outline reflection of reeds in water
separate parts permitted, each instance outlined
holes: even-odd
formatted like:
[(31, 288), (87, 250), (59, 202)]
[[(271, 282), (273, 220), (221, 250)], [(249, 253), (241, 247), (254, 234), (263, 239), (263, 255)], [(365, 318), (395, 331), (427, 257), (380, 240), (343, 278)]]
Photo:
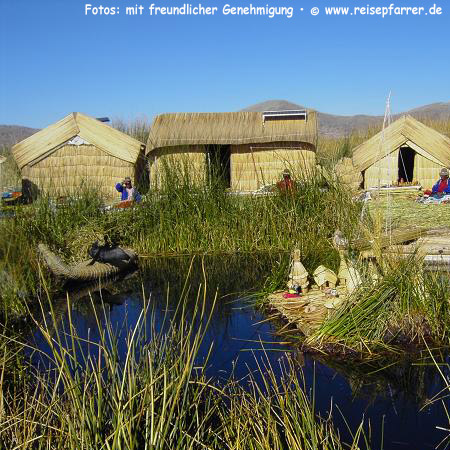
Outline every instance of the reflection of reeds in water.
[(266, 280), (267, 274), (279, 258), (279, 254), (262, 252), (258, 253), (235, 255), (217, 255), (146, 258), (141, 259), (140, 270), (141, 276), (153, 287), (166, 289), (169, 284), (175, 298), (186, 281), (186, 277), (189, 272), (189, 284), (195, 287), (203, 283), (205, 275), (208, 280), (208, 297), (214, 296), (216, 290), (219, 289), (219, 296), (230, 294), (239, 294), (259, 290)]
[[(54, 325), (50, 328), (45, 322), (36, 322), (49, 347), (52, 369), (46, 372), (33, 372), (4, 389), (4, 377), (0, 378), (1, 385), (0, 437), (3, 447), (37, 448), (146, 448), (160, 449), (175, 448), (247, 449), (252, 448), (269, 449), (290, 447), (295, 449), (344, 448), (330, 420), (324, 420), (315, 415), (314, 400), (305, 393), (301, 378), (289, 360), (282, 366), (283, 376), (280, 384), (269, 361), (260, 364), (259, 374), (249, 375), (249, 390), (230, 380), (219, 386), (205, 376), (208, 359), (200, 362), (197, 357), (210, 321), (209, 308), (205, 302), (207, 284), (203, 282), (203, 288), (199, 291), (193, 314), (203, 326), (195, 327), (188, 320), (171, 322), (168, 316), (164, 332), (157, 332), (154, 325), (145, 322), (153, 317), (148, 311), (150, 303), (146, 301), (136, 325), (127, 334), (127, 351), (124, 359), (120, 360), (116, 337), (110, 323), (101, 324), (97, 308), (93, 308), (100, 337), (100, 342), (89, 342), (77, 335), (69, 307), (67, 333), (59, 328), (54, 313), (50, 318)], [(356, 430), (352, 449), (364, 440), (361, 426)], [(177, 307), (182, 318), (186, 307), (186, 298), (182, 296)], [(146, 340), (144, 331), (149, 325), (154, 331), (151, 341)], [(96, 351), (85, 353), (80, 351), (86, 343)]]
[(444, 388), (432, 397), (424, 404), (423, 409), (435, 403), (441, 403), (447, 419), (447, 423), (437, 425), (436, 429), (443, 433), (443, 438), (436, 448), (439, 449), (443, 448), (446, 449), (450, 444), (450, 411), (448, 406), (450, 397), (450, 365), (447, 359), (445, 363), (443, 358), (437, 358), (432, 351), (428, 347), (429, 355), (431, 360), (430, 365), (432, 364), (436, 369), (444, 384)]
[[(217, 255), (186, 257), (162, 257), (143, 259), (140, 269), (140, 281), (147, 296), (151, 296), (152, 303), (161, 310), (168, 308), (174, 311), (182, 296), (186, 299), (185, 316), (193, 321), (193, 312), (198, 299), (198, 290), (205, 288), (204, 300), (212, 316), (208, 331), (213, 335), (219, 338), (219, 333), (226, 333), (233, 317), (233, 309), (238, 306), (243, 307), (247, 297), (252, 293), (261, 289), (267, 275), (278, 256), (269, 253), (242, 255)], [(143, 289), (136, 285), (135, 289), (136, 293)], [(209, 281), (205, 287), (205, 278)]]
[[(84, 283), (71, 283), (65, 286), (61, 294), (52, 295), (52, 312), (59, 324), (61, 319), (67, 320), (67, 296), (71, 301), (72, 308), (82, 315), (84, 321), (92, 326), (96, 311), (104, 306), (122, 304), (126, 297), (132, 296), (134, 302), (144, 308), (145, 298), (150, 298), (153, 310), (157, 310), (159, 314), (168, 314), (174, 320), (195, 320), (199, 289), (205, 288), (204, 301), (212, 317), (208, 332), (218, 338), (222, 333), (226, 333), (233, 317), (233, 310), (239, 300), (239, 308), (244, 306), (242, 299), (252, 292), (259, 289), (272, 265), (276, 255), (263, 253), (255, 255), (236, 255), (181, 257), (163, 257), (142, 259), (139, 270), (124, 277), (124, 274), (99, 281)], [(185, 300), (185, 305), (182, 318), (174, 316), (181, 298)], [(36, 304), (34, 308), (30, 308), (33, 316), (41, 313), (35, 309), (40, 305)], [(125, 317), (128, 313), (124, 307), (121, 314)], [(205, 287), (205, 276), (209, 283)]]
[[(393, 401), (402, 401), (406, 399), (415, 404), (419, 408), (426, 404), (435, 385), (435, 381), (438, 374), (427, 353), (421, 352), (409, 355), (396, 355), (389, 358), (381, 356), (370, 361), (354, 361), (350, 362), (344, 359), (328, 358), (318, 355), (314, 355), (314, 359), (324, 364), (343, 376), (349, 382), (354, 398), (364, 398), (373, 404), (381, 397), (388, 397)], [(445, 353), (434, 351), (434, 357), (440, 361), (445, 361)]]

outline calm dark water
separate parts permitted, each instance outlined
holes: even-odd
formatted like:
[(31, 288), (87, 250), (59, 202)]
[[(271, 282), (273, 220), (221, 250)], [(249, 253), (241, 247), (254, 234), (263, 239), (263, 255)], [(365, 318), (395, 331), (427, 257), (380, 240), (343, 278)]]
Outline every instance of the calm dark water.
[[(257, 370), (257, 360), (266, 359), (280, 376), (279, 362), (289, 352), (298, 363), (298, 370), (303, 370), (307, 389), (315, 389), (316, 410), (323, 416), (327, 416), (331, 408), (335, 422), (345, 440), (349, 438), (349, 431), (343, 417), (353, 432), (364, 417), (366, 424), (370, 422), (373, 449), (381, 448), (381, 435), (384, 449), (434, 449), (448, 433), (438, 430), (436, 426), (449, 427), (442, 402), (423, 408), (427, 400), (444, 389), (444, 383), (434, 366), (417, 361), (402, 361), (382, 370), (376, 366), (367, 367), (344, 362), (319, 359), (300, 353), (296, 345), (285, 345), (275, 333), (282, 323), (267, 322), (264, 313), (251, 307), (242, 292), (259, 288), (280, 256), (261, 256), (234, 258), (217, 257), (205, 259), (204, 264), (207, 280), (207, 304), (213, 315), (199, 357), (204, 359), (212, 342), (213, 350), (208, 365), (208, 374), (219, 380), (227, 378), (232, 373), (244, 383), (249, 370)], [(100, 318), (102, 329), (108, 319), (117, 333), (120, 355), (126, 355), (126, 334), (136, 325), (144, 304), (144, 296), (150, 303), (150, 310), (155, 316), (157, 326), (161, 326), (164, 317), (173, 315), (185, 285), (187, 290), (187, 316), (193, 315), (199, 285), (204, 283), (201, 258), (194, 259), (189, 276), (190, 259), (174, 258), (149, 260), (139, 272), (128, 279), (115, 281), (102, 289), (102, 297), (107, 303), (104, 312), (100, 303), (93, 306), (82, 290), (73, 292), (72, 322), (80, 336), (97, 343), (100, 339), (95, 314)], [(68, 314), (65, 301), (61, 299), (55, 308), (60, 321), (59, 326), (68, 328)], [(43, 338), (36, 332), (33, 337), (38, 347), (45, 352), (49, 350)], [(33, 354), (33, 362), (37, 365), (47, 364), (41, 357)], [(216, 292), (218, 297), (215, 308), (211, 309)], [(82, 351), (95, 351), (86, 345)], [(151, 336), (150, 320), (146, 332)], [(94, 292), (93, 299), (99, 297), (99, 292)], [(446, 370), (445, 374), (450, 381), (450, 372)]]

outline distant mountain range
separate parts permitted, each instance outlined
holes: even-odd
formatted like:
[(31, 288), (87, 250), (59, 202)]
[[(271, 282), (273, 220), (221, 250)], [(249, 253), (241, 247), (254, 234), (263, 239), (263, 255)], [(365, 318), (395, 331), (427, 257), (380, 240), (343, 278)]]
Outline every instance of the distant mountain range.
[[(384, 116), (358, 115), (348, 116), (334, 115), (321, 112), (318, 112), (319, 129), (319, 133), (326, 136), (335, 137), (344, 136), (349, 134), (353, 131), (364, 131), (373, 126), (381, 126)], [(419, 107), (393, 116), (394, 119), (404, 114), (408, 114), (418, 119), (427, 120), (450, 120), (450, 102), (440, 102)], [(273, 111), (295, 109), (303, 109), (306, 107), (284, 100), (270, 100), (244, 108), (243, 111)]]
[[(368, 127), (381, 125), (383, 118), (382, 116), (361, 115), (345, 116), (328, 114), (322, 112), (318, 112), (319, 128), (319, 133), (326, 136), (335, 137), (344, 136), (349, 134), (353, 131), (365, 131)], [(450, 120), (450, 102), (440, 102), (423, 106), (407, 111), (401, 114), (408, 114), (419, 119), (436, 120)], [(38, 129), (14, 125), (0, 125), (0, 150), (2, 146), (9, 147), (38, 131)], [(302, 109), (306, 107), (284, 100), (270, 100), (246, 107), (241, 111), (257, 111), (298, 109)], [(400, 115), (394, 115), (394, 119)]]
[(40, 130), (36, 129), (22, 126), (12, 125), (0, 125), (0, 149), (4, 146), (9, 147), (33, 134)]

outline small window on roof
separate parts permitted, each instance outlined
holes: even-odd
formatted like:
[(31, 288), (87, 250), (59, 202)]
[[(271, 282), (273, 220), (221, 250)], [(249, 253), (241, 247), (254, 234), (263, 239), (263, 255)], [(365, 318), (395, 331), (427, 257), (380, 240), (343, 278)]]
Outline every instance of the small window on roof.
[(263, 122), (269, 121), (278, 120), (307, 120), (307, 110), (284, 110), (282, 111), (263, 111)]

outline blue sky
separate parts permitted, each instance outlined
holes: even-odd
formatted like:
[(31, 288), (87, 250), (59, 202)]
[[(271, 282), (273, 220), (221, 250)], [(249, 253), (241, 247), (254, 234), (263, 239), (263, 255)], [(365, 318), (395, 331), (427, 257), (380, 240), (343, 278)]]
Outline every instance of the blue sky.
[[(387, 93), (392, 90), (392, 112), (396, 113), (428, 103), (450, 100), (450, 5), (442, 0), (399, 0), (395, 6), (422, 6), (427, 9), (435, 3), (444, 10), (441, 16), (325, 16), (324, 6), (389, 6), (391, 0), (206, 0), (190, 4), (219, 7), (214, 17), (174, 16), (125, 16), (125, 6), (143, 5), (178, 6), (188, 1), (171, 0), (0, 0), (0, 124), (17, 124), (42, 128), (72, 111), (80, 111), (95, 116), (107, 116), (129, 120), (143, 116), (149, 118), (158, 113), (184, 111), (233, 111), (267, 99), (285, 99), (334, 114), (382, 114)], [(235, 6), (293, 6), (294, 17), (224, 16), (220, 12), (225, 2)], [(86, 4), (120, 7), (120, 14), (115, 16), (84, 15)], [(321, 9), (315, 18), (309, 12), (314, 5)]]

